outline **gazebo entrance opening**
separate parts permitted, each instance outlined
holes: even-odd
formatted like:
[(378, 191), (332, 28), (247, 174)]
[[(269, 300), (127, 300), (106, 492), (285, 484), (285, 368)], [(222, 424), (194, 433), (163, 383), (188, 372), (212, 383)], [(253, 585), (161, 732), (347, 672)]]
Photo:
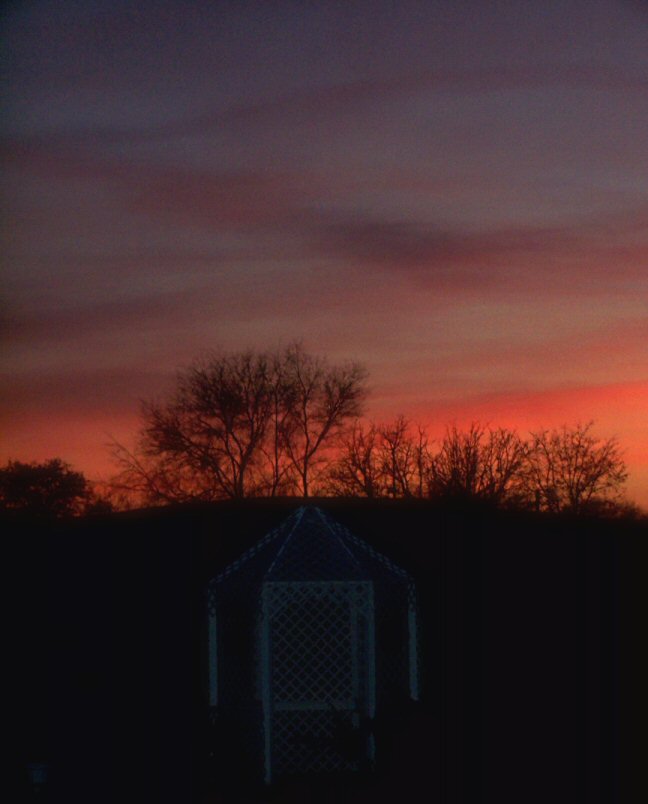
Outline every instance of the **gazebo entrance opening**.
[(269, 780), (270, 768), (280, 775), (300, 772), (358, 770), (364, 761), (373, 759), (374, 745), (369, 726), (375, 711), (375, 647), (373, 585), (371, 581), (306, 581), (265, 582), (262, 593), (263, 607), (261, 638), (261, 674), (265, 740), (266, 776)]

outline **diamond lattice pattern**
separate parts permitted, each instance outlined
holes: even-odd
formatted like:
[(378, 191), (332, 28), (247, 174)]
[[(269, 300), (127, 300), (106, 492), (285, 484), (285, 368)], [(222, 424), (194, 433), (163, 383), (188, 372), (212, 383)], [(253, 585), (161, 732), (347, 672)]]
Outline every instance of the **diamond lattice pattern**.
[(354, 746), (359, 721), (368, 712), (368, 689), (375, 659), (366, 649), (372, 642), (367, 633), (372, 624), (368, 609), (372, 603), (371, 582), (285, 582), (266, 584), (266, 602), (270, 628), (270, 669), (272, 681), (272, 723), (273, 765), (278, 773), (353, 769), (368, 746)]

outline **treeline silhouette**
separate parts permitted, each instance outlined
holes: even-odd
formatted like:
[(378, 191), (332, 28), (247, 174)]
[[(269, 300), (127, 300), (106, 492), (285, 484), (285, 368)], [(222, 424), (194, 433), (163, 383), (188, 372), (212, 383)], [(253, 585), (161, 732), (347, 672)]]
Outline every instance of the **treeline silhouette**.
[(278, 350), (212, 353), (178, 374), (174, 391), (166, 400), (142, 402), (140, 430), (132, 448), (113, 440), (110, 447), (118, 472), (107, 482), (93, 484), (58, 458), (41, 463), (8, 462), (0, 471), (0, 510), (50, 517), (76, 516), (136, 507), (257, 497), (450, 498), (539, 511), (637, 516), (641, 511), (622, 496), (628, 473), (617, 439), (597, 437), (592, 422), (534, 431), (524, 437), (514, 429), (473, 423), (464, 429), (449, 425), (440, 441), (433, 441), (427, 429), (402, 415), (382, 424), (366, 417), (367, 371), (358, 361), (332, 365), (326, 358), (310, 354), (297, 342)]
[(156, 505), (182, 502), (270, 496), (343, 496), (377, 498), (471, 498), (497, 505), (556, 512), (630, 514), (636, 509), (622, 497), (627, 471), (617, 439), (596, 437), (592, 422), (535, 431), (524, 437), (512, 428), (490, 428), (475, 421), (465, 430), (450, 425), (439, 443), (434, 442), (425, 428), (400, 415), (393, 422), (379, 423), (363, 418), (368, 394), (366, 369), (358, 363), (331, 364), (326, 358), (309, 354), (299, 342), (282, 349), (211, 354), (178, 374), (174, 393), (167, 400), (143, 402), (141, 410), (142, 423), (134, 449), (113, 441), (111, 449), (119, 471), (110, 483), (110, 492), (118, 507), (130, 504)]

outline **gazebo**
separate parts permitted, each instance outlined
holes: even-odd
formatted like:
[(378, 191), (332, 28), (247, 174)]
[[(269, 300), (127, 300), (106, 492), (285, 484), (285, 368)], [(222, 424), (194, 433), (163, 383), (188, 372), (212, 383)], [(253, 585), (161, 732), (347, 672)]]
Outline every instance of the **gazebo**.
[(394, 707), (408, 698), (418, 700), (419, 689), (416, 592), (410, 575), (317, 507), (301, 507), (214, 578), (208, 585), (208, 612), (209, 700), (213, 715), (233, 732), (245, 749), (250, 763), (269, 784), (286, 775), (322, 772), (345, 772), (372, 768), (376, 749), (374, 724), (383, 707)]

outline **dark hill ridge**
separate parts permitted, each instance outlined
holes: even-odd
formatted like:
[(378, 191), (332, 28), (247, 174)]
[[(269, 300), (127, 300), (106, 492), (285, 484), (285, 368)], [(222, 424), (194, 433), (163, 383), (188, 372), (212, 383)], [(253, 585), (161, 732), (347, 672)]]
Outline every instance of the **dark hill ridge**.
[[(637, 603), (632, 597), (648, 535), (645, 523), (581, 519), (496, 511), (480, 507), (423, 502), (322, 499), (311, 501), (415, 577), (421, 608), (422, 699), (417, 711), (395, 716), (385, 727), (376, 779), (358, 787), (358, 779), (341, 782), (343, 790), (354, 788), (354, 801), (381, 791), (416, 802), (414, 783), (424, 784), (425, 801), (614, 801), (614, 790), (627, 784), (631, 747), (622, 742), (628, 701), (617, 676), (629, 658), (635, 633), (629, 619)], [(32, 527), (15, 519), (8, 521), (9, 542), (16, 547), (19, 571), (20, 647), (26, 658), (19, 698), (21, 714), (15, 747), (21, 763), (42, 757), (52, 764), (51, 793), (63, 801), (118, 801), (142, 796), (145, 800), (234, 801), (248, 789), (248, 778), (237, 775), (236, 752), (222, 738), (215, 762), (207, 758), (216, 738), (206, 718), (205, 588), (207, 581), (304, 502), (282, 498), (155, 509)]]

